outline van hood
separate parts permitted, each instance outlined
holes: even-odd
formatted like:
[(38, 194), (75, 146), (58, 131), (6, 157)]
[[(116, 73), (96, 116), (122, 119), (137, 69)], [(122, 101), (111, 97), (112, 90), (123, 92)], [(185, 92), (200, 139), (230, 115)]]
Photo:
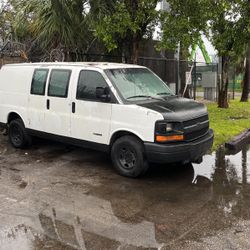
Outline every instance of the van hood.
[(159, 100), (155, 100), (151, 102), (136, 104), (139, 106), (147, 108), (153, 110), (162, 114), (165, 120), (172, 121), (183, 121), (192, 119), (196, 117), (202, 116), (207, 114), (207, 109), (204, 104), (196, 102), (196, 101), (185, 98), (174, 96), (176, 97), (169, 97), (165, 99)]

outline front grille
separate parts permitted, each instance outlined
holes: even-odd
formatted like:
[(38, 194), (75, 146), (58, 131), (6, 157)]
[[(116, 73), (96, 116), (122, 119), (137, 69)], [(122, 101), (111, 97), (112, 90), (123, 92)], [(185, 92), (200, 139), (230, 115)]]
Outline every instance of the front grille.
[(194, 125), (198, 123), (202, 123), (203, 122), (208, 121), (209, 117), (208, 119), (208, 115), (204, 115), (204, 116), (199, 117), (189, 120), (183, 122), (184, 129), (185, 127), (189, 127)]
[(189, 120), (183, 122), (184, 133), (184, 137), (186, 141), (191, 141), (203, 136), (208, 132), (209, 128), (209, 124), (208, 115), (204, 115), (204, 116), (199, 117)]
[(189, 141), (194, 140), (205, 135), (208, 131), (209, 127), (204, 127), (206, 128), (203, 128), (199, 130), (194, 131), (187, 133), (184, 134), (184, 137), (186, 141)]

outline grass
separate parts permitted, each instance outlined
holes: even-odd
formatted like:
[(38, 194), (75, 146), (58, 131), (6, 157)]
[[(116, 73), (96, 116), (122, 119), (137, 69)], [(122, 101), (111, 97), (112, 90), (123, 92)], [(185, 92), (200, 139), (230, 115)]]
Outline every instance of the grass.
[(216, 103), (209, 103), (207, 104), (210, 120), (210, 126), (214, 131), (214, 136), (215, 134), (214, 141), (213, 150), (217, 149), (219, 145), (223, 144), (250, 127), (250, 102), (244, 103), (240, 102), (238, 98), (238, 100), (231, 100), (228, 109), (224, 109), (218, 108)]

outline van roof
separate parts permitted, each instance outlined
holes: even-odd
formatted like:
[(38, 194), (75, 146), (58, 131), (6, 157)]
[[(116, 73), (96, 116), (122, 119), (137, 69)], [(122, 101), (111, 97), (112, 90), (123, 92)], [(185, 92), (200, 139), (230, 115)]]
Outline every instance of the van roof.
[(116, 63), (102, 62), (44, 62), (40, 63), (25, 63), (11, 64), (7, 64), (3, 66), (12, 66), (33, 67), (47, 67), (54, 66), (58, 67), (63, 66), (67, 66), (76, 67), (74, 66), (81, 67), (89, 67), (94, 68), (92, 67), (103, 69), (125, 68), (145, 68), (145, 67), (137, 65), (131, 64)]

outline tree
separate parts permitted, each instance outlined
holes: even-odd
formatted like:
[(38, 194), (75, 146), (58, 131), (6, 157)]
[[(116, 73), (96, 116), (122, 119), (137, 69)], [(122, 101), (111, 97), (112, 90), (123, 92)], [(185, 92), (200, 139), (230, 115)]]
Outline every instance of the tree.
[(228, 106), (227, 94), (228, 90), (228, 72), (230, 63), (235, 62), (245, 51), (249, 33), (245, 24), (246, 19), (244, 15), (242, 15), (242, 11), (245, 5), (248, 0), (225, 0), (217, 2), (214, 0), (210, 0), (214, 7), (215, 7), (210, 19), (211, 20), (212, 40), (213, 43), (218, 52), (218, 54), (222, 59), (222, 78), (220, 82), (218, 87), (219, 91), (218, 100), (218, 106), (223, 108), (227, 108)]
[[(161, 34), (161, 40), (158, 45), (158, 49), (176, 50), (177, 46), (180, 46), (181, 66), (181, 87), (180, 92), (183, 93), (186, 85), (185, 73), (187, 66), (184, 62), (188, 57), (189, 53), (187, 49), (197, 42), (201, 35), (201, 32), (205, 32), (207, 28), (207, 23), (206, 25), (207, 18), (204, 12), (203, 6), (200, 4), (201, 0), (188, 0), (184, 1), (176, 0), (170, 0), (168, 1), (170, 9), (168, 12), (162, 12), (160, 16), (160, 22), (162, 31)], [(187, 90), (184, 96), (189, 97)]]
[(10, 0), (8, 1), (4, 1), (0, 6), (0, 39), (4, 48), (3, 53), (7, 56), (19, 56), (24, 59), (28, 60), (26, 52), (30, 38), (30, 32), (27, 28), (27, 22), (19, 22), (18, 18), (16, 17), (19, 9), (14, 6), (15, 2), (14, 0)]
[(241, 98), (241, 102), (247, 102), (250, 89), (250, 41), (250, 1), (248, 0), (243, 0), (241, 6), (241, 25), (239, 25), (239, 31), (241, 35), (243, 32), (244, 38), (245, 36), (244, 40), (246, 40), (247, 47), (246, 52), (246, 61), (245, 72), (243, 82), (243, 89)]
[(162, 22), (162, 27), (163, 27), (161, 47), (170, 48), (175, 48), (179, 42), (183, 48), (186, 48), (193, 44), (201, 34), (207, 34), (222, 60), (222, 73), (221, 80), (218, 84), (218, 106), (222, 108), (228, 108), (228, 98), (227, 100), (229, 78), (228, 76), (230, 63), (234, 62), (242, 54), (245, 49), (249, 31), (245, 30), (245, 16), (242, 15), (242, 11), (247, 3), (249, 4), (249, 0), (188, 0), (184, 2), (180, 0), (169, 0), (170, 6), (170, 12), (163, 15)]
[[(124, 54), (128, 57), (130, 62), (137, 64), (138, 60), (140, 43), (144, 37), (148, 37), (152, 36), (152, 32), (156, 25), (158, 16), (158, 12), (156, 11), (156, 7), (158, 0), (123, 0), (119, 1), (118, 0), (114, 1), (109, 1), (111, 8), (106, 8), (102, 9), (96, 16), (98, 17), (94, 24), (95, 34), (99, 39), (103, 41), (108, 50), (111, 51), (120, 47), (121, 47)], [(92, 0), (92, 2), (92, 7), (94, 4)]]
[(241, 102), (246, 102), (248, 101), (248, 97), (250, 89), (250, 45), (247, 50), (246, 56), (246, 60), (245, 71), (243, 82), (243, 87), (241, 99)]
[(0, 38), (2, 38), (5, 42), (9, 38), (11, 34), (14, 35), (13, 28), (13, 24), (15, 13), (15, 12), (12, 8), (9, 2), (3, 2), (0, 6)]
[(162, 33), (161, 34), (161, 40), (159, 44), (159, 48), (163, 48), (168, 49), (175, 50), (179, 42), (183, 49), (187, 51), (190, 46), (197, 42), (202, 32), (206, 32), (207, 28), (207, 24), (206, 24), (208, 17), (204, 11), (204, 7), (202, 1), (204, 2), (204, 0), (188, 0), (184, 1), (178, 0), (168, 0), (169, 5), (170, 9), (168, 12), (162, 12), (160, 17)]
[(30, 1), (24, 0), (19, 3), (23, 6), (23, 13), (31, 19), (30, 28), (34, 34), (41, 43), (45, 46), (49, 46), (54, 48), (61, 44), (69, 48), (70, 47), (78, 44), (80, 39), (85, 32), (81, 25), (83, 21), (84, 17), (83, 12), (83, 1), (81, 0), (72, 1), (58, 0), (52, 0), (54, 1), (46, 0), (42, 5), (40, 0), (32, 0)]
[(30, 33), (32, 37), (32, 45), (38, 46), (48, 51), (50, 51), (56, 48), (63, 49), (66, 53), (64, 54), (68, 55), (70, 51), (77, 49), (75, 48), (81, 49), (87, 47), (92, 33), (87, 22), (87, 15), (86, 11), (87, 7), (87, 0), (77, 0), (73, 1), (61, 0), (42, 0), (44, 1), (36, 0), (9, 0), (16, 13), (15, 21), (12, 25), (15, 30), (18, 30), (24, 23), (26, 28)]

